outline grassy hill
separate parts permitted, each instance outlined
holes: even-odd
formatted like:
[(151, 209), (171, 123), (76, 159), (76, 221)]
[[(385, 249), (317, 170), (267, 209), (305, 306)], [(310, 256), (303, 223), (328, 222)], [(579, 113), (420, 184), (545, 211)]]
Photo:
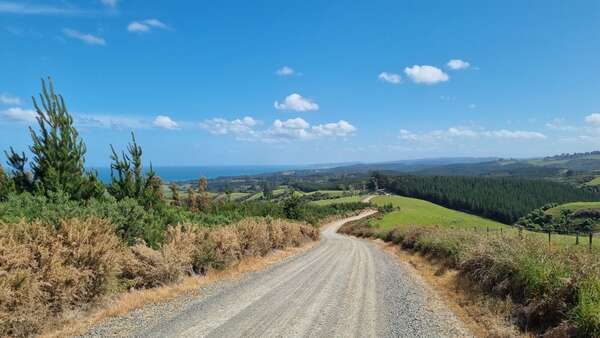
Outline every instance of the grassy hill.
[(378, 220), (376, 226), (382, 229), (390, 229), (396, 226), (403, 225), (436, 225), (448, 227), (473, 229), (472, 227), (498, 229), (505, 226), (504, 224), (481, 217), (450, 209), (444, 207), (430, 202), (418, 199), (400, 196), (382, 196), (372, 199), (372, 202), (378, 205), (392, 204), (400, 210), (386, 214), (382, 219)]

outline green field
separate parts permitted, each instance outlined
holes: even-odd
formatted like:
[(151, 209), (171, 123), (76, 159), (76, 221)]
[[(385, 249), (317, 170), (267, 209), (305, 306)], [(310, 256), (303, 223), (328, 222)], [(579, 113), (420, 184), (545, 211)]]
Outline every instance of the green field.
[(546, 210), (545, 213), (556, 217), (560, 216), (560, 211), (563, 210), (569, 209), (575, 212), (576, 211), (584, 209), (600, 209), (600, 202), (575, 202), (563, 204), (553, 208)]
[(600, 176), (599, 176), (597, 177), (596, 177), (590, 181), (586, 182), (585, 185), (591, 186), (595, 186), (600, 185)]
[(348, 203), (359, 202), (362, 200), (363, 196), (357, 195), (353, 195), (355, 196), (350, 196), (331, 199), (327, 199), (309, 202), (312, 204), (321, 205), (327, 205), (343, 203)]
[[(393, 205), (401, 209), (398, 211), (394, 211), (384, 215), (383, 218), (371, 220), (370, 225), (382, 230), (390, 230), (399, 226), (430, 226), (451, 227), (457, 229), (473, 230), (476, 226), (478, 231), (485, 231), (489, 228), (493, 234), (498, 234), (502, 228), (503, 234), (518, 234), (518, 228), (481, 217), (450, 209), (441, 206), (427, 201), (400, 196), (379, 196), (372, 199), (371, 202), (380, 206), (391, 203)], [(552, 243), (560, 245), (573, 245), (575, 242), (575, 235), (564, 235), (552, 234)], [(523, 236), (535, 236), (547, 239), (547, 234), (544, 233), (532, 232), (525, 230)], [(591, 202), (579, 202), (566, 204), (569, 205), (589, 205)], [(596, 238), (594, 242), (594, 248), (600, 248), (600, 239)], [(586, 245), (587, 238), (583, 237), (579, 239), (582, 245)], [(600, 206), (600, 201), (595, 203)]]
[(392, 205), (401, 209), (398, 211), (394, 211), (385, 215), (382, 219), (378, 220), (376, 226), (384, 229), (390, 229), (399, 225), (435, 225), (459, 228), (467, 228), (471, 229), (474, 227), (497, 229), (507, 226), (501, 223), (477, 216), (446, 208), (430, 202), (413, 198), (398, 196), (379, 196), (371, 200), (377, 205), (393, 204)]

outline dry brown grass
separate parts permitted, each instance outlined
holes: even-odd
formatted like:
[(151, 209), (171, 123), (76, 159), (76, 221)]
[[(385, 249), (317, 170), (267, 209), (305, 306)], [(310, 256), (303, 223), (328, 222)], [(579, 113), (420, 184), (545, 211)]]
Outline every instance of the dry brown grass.
[[(244, 220), (231, 226), (207, 230), (188, 225), (171, 226), (165, 235), (165, 242), (157, 251), (140, 243), (130, 247), (124, 246), (114, 232), (114, 227), (105, 221), (97, 219), (63, 221), (58, 229), (39, 223), (0, 224), (0, 336), (31, 336), (44, 329), (52, 328), (64, 319), (98, 304), (100, 300), (125, 290), (145, 289), (168, 285), (180, 285), (175, 287), (160, 288), (153, 291), (143, 290), (125, 294), (120, 306), (114, 307), (112, 311), (121, 312), (144, 303), (179, 293), (191, 282), (185, 278), (199, 274), (204, 275), (236, 265), (244, 258), (263, 257), (274, 250), (294, 246), (318, 239), (320, 232), (311, 226), (279, 220), (257, 219)], [(182, 285), (174, 284), (186, 280)]]

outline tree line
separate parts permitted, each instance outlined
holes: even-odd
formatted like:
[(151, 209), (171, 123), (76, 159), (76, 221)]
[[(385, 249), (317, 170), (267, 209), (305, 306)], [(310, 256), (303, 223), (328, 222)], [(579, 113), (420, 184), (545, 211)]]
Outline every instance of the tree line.
[(564, 203), (578, 201), (600, 201), (600, 193), (577, 188), (569, 185), (543, 180), (537, 180), (510, 178), (473, 177), (453, 176), (419, 176), (409, 175), (393, 176), (376, 172), (372, 174), (368, 185), (370, 189), (384, 189), (390, 192), (405, 196), (423, 199), (446, 207), (479, 215), (505, 223), (512, 224), (533, 210), (541, 207), (550, 203)]

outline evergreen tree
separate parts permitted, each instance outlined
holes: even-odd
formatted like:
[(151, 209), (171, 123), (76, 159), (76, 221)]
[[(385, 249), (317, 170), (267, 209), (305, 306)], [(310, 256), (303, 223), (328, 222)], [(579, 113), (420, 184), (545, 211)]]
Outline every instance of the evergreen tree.
[(273, 189), (271, 183), (267, 181), (263, 181), (265, 182), (262, 182), (262, 190), (264, 199), (265, 199), (269, 200), (273, 198)]
[(111, 156), (111, 184), (109, 187), (109, 193), (119, 200), (126, 198), (132, 198), (136, 199), (142, 204), (148, 207), (157, 206), (162, 202), (162, 193), (160, 189), (160, 179), (156, 176), (151, 163), (149, 169), (144, 175), (142, 161), (142, 148), (136, 142), (135, 136), (132, 131), (132, 142), (128, 144), (127, 153), (123, 151), (120, 156), (111, 144), (112, 155)]
[(39, 96), (39, 102), (33, 97), (33, 104), (37, 114), (38, 132), (29, 127), (33, 143), (30, 149), (34, 156), (31, 166), (36, 191), (46, 195), (59, 192), (67, 193), (72, 199), (86, 199), (92, 197), (98, 197), (98, 193), (101, 189), (95, 176), (85, 172), (84, 167), (86, 148), (84, 143), (73, 124), (73, 118), (68, 112), (66, 105), (62, 96), (55, 93), (54, 86), (51, 78), (48, 78), (48, 85), (42, 79), (42, 92)]
[(14, 191), (14, 183), (4, 171), (4, 170), (1, 164), (0, 165), (0, 202), (5, 201), (8, 197), (9, 194)]
[(33, 182), (31, 174), (24, 169), (28, 160), (28, 159), (23, 151), (21, 154), (16, 153), (12, 147), (10, 147), (10, 152), (5, 152), (8, 160), (7, 162), (12, 169), (12, 179), (14, 187), (17, 193), (27, 192), (31, 192), (33, 188)]
[(206, 211), (209, 209), (210, 205), (210, 199), (207, 190), (208, 182), (207, 178), (203, 176), (199, 179), (198, 184), (198, 194), (196, 204), (197, 208), (202, 211)]
[(178, 206), (182, 205), (181, 204), (181, 202), (179, 194), (179, 188), (177, 184), (173, 182), (172, 182), (169, 187), (171, 192), (172, 204)]
[(187, 200), (186, 202), (189, 210), (192, 211), (197, 211), (195, 193), (192, 187), (190, 186), (187, 191)]

